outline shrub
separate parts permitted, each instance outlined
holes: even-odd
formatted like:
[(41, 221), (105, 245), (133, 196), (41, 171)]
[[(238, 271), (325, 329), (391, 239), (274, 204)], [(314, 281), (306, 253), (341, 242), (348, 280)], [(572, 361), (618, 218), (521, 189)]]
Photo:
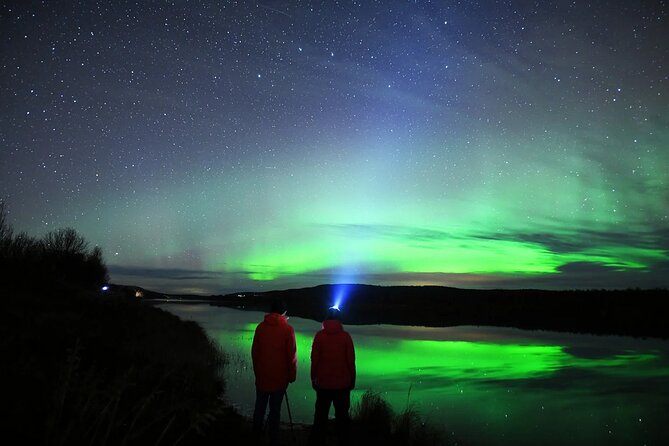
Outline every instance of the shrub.
[(107, 268), (104, 263), (101, 248), (96, 246), (91, 249), (87, 241), (72, 228), (60, 229), (47, 233), (40, 241), (23, 232), (16, 234), (8, 221), (4, 202), (0, 202), (0, 274), (2, 274), (2, 284), (11, 289), (26, 287), (31, 289), (42, 288), (84, 288), (91, 289), (99, 287), (108, 280)]

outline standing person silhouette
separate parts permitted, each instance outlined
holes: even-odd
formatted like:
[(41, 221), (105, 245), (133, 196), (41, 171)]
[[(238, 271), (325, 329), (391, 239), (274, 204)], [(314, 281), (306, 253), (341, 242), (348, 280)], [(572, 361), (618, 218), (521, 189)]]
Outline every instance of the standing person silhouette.
[(350, 392), (355, 386), (356, 377), (355, 352), (352, 339), (348, 332), (344, 331), (341, 321), (341, 313), (338, 308), (333, 307), (328, 310), (327, 319), (323, 322), (322, 329), (316, 333), (312, 346), (311, 355), (311, 374), (312, 386), (316, 392), (315, 412), (313, 425), (309, 440), (309, 445), (320, 445), (325, 444), (328, 417), (331, 404), (334, 404), (338, 445), (350, 445), (350, 421), (349, 417), (350, 401)]
[(271, 311), (264, 316), (264, 320), (258, 325), (255, 331), (252, 347), (252, 359), (254, 372), (256, 380), (256, 399), (253, 420), (253, 430), (257, 433), (262, 432), (263, 424), (267, 406), (269, 401), (269, 411), (268, 420), (270, 445), (279, 445), (279, 433), (281, 405), (288, 385), (296, 380), (297, 364), (297, 357), (295, 335), (293, 327), (288, 324), (286, 315), (286, 304), (280, 300), (274, 300), (271, 305)]

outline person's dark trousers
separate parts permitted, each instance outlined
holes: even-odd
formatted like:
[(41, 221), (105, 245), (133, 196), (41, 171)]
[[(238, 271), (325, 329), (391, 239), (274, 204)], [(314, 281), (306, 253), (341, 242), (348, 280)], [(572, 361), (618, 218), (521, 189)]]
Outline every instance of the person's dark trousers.
[(309, 441), (309, 445), (321, 445), (325, 444), (325, 438), (327, 431), (327, 424), (329, 412), (331, 404), (334, 405), (335, 413), (335, 422), (338, 444), (341, 445), (350, 445), (350, 420), (349, 416), (350, 402), (350, 390), (346, 389), (338, 390), (330, 390), (320, 389), (316, 391), (317, 397), (316, 399), (314, 421)]
[(272, 392), (262, 392), (256, 388), (256, 400), (253, 419), (253, 430), (256, 432), (261, 432), (263, 427), (263, 423), (268, 403), (269, 401), (268, 430), (269, 430), (270, 444), (274, 445), (279, 443), (280, 412), (285, 390), (281, 390)]

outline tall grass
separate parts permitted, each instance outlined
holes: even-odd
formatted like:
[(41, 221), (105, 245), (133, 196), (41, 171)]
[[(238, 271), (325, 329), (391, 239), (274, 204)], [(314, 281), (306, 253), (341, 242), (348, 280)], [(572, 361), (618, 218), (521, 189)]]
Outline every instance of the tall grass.
[(368, 444), (380, 444), (396, 446), (432, 446), (448, 444), (443, 434), (424, 422), (417, 411), (408, 404), (401, 412), (395, 412), (386, 400), (377, 392), (367, 390), (352, 408), (353, 435), (361, 445)]

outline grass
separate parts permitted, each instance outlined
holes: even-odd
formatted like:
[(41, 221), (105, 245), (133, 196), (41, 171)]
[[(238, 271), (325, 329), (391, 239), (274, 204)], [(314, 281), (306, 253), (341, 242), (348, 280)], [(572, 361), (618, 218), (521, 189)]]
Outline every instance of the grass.
[(6, 300), (0, 337), (0, 354), (4, 362), (2, 380), (6, 426), (17, 436), (32, 443), (55, 445), (68, 444), (168, 444), (201, 443), (221, 427), (214, 424), (227, 424), (226, 418), (236, 418), (222, 402), (224, 386), (220, 371), (225, 364), (224, 355), (197, 324), (183, 321), (162, 310), (124, 299), (82, 292), (71, 296), (58, 293), (15, 295)]
[(389, 404), (383, 398), (380, 393), (367, 390), (352, 410), (352, 433), (358, 440), (359, 444), (378, 444), (404, 446), (434, 446), (447, 444), (443, 435), (435, 429), (426, 424), (417, 412), (408, 404), (401, 412), (395, 412)]

